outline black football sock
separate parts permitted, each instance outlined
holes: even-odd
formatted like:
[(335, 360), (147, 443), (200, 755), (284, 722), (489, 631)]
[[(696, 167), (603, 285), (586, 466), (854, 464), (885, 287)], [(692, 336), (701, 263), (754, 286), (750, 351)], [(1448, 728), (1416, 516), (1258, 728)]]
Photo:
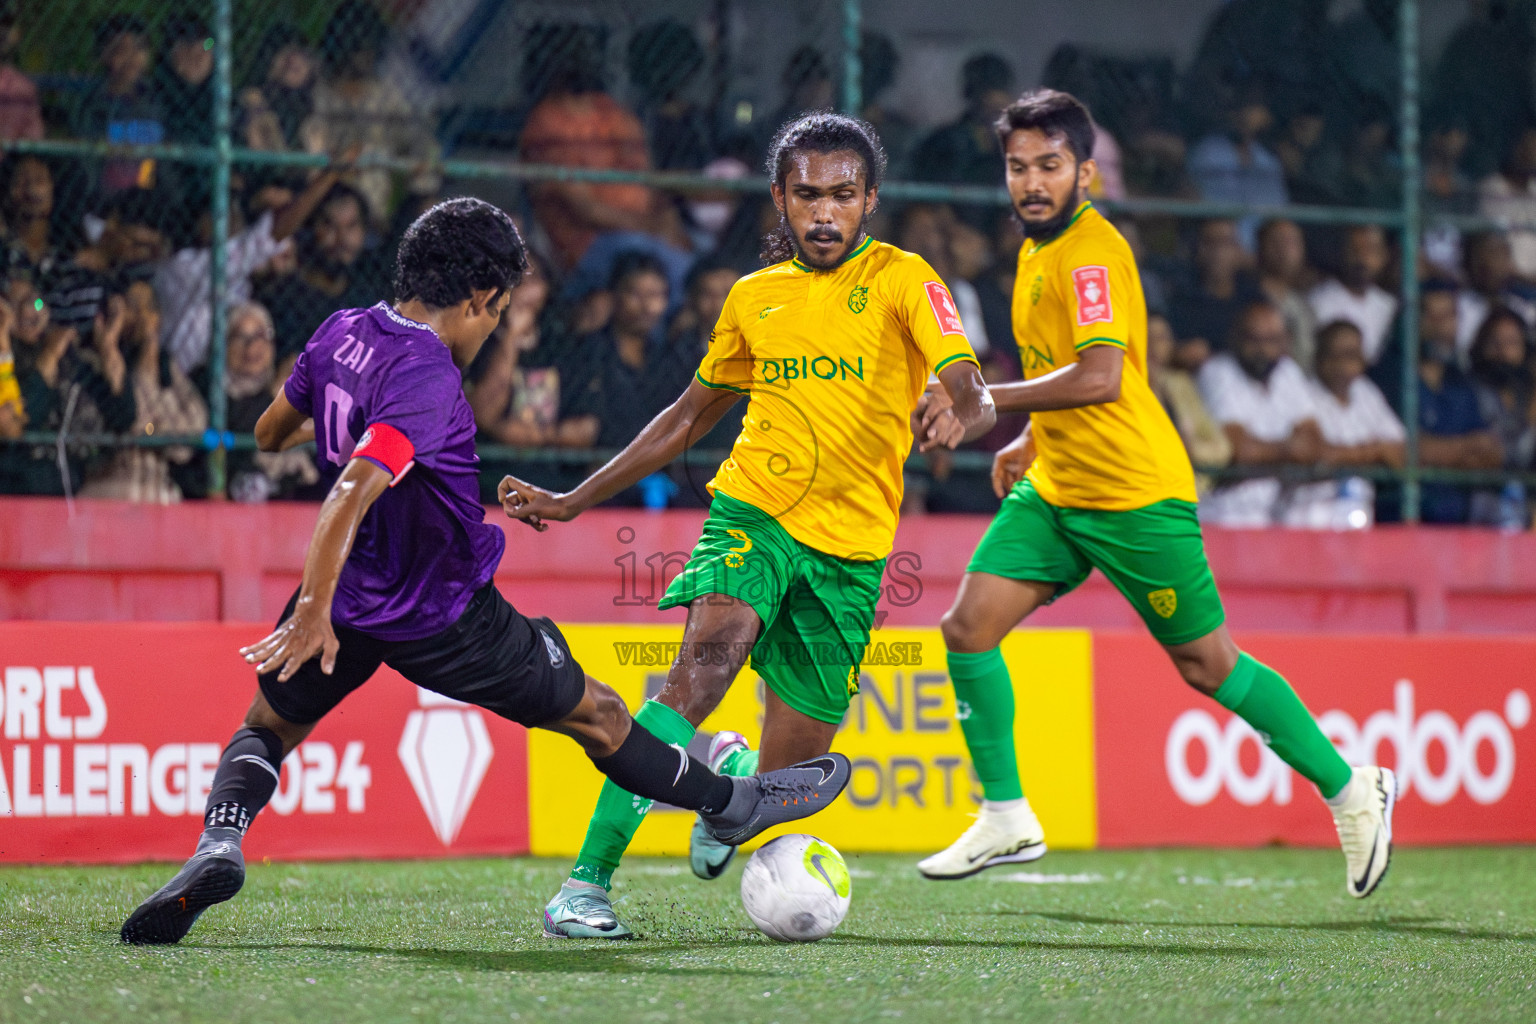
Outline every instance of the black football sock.
[(205, 815), (205, 829), (230, 829), (242, 837), (255, 815), (268, 803), (278, 784), (284, 744), (270, 729), (246, 727), (236, 732), (222, 753), (207, 801)]
[(701, 762), (687, 754), (682, 748), (665, 743), (637, 722), (632, 724), (628, 736), (615, 753), (608, 757), (592, 759), (595, 766), (618, 786), (637, 796), (708, 814), (717, 814), (729, 803), (735, 787), (731, 780), (717, 775)]

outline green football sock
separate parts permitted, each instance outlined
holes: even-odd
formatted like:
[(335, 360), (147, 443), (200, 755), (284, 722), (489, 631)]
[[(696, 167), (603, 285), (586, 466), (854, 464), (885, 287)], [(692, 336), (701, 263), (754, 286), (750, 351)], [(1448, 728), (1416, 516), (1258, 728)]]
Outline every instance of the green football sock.
[(758, 773), (759, 752), (748, 748), (738, 748), (725, 757), (716, 771), (720, 775), (734, 777), (747, 777)]
[(1000, 649), (980, 653), (948, 652), (948, 665), (956, 696), (958, 719), (986, 799), (990, 801), (1016, 800), (1023, 796), (1017, 764), (1014, 736), (1015, 698), (1010, 676)]
[(1282, 760), (1316, 785), (1326, 799), (1335, 796), (1350, 781), (1352, 770), (1321, 731), (1310, 713), (1283, 677), (1246, 653), (1241, 653), (1234, 670), (1214, 694), (1214, 699), (1250, 724)]
[[(588, 882), (608, 888), (614, 872), (652, 802), (636, 797), (605, 778), (581, 849), (570, 876), (574, 880)], [(676, 711), (654, 700), (646, 700), (634, 720), (664, 742), (685, 747), (695, 734), (695, 728)]]

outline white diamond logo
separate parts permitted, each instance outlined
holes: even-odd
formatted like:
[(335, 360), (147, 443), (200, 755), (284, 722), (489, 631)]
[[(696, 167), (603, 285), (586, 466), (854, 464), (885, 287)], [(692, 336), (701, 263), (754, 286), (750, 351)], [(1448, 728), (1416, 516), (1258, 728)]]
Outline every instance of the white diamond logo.
[(398, 749), (400, 760), (435, 833), (445, 846), (452, 846), (492, 759), (493, 747), (479, 710), (422, 689), (417, 691), (422, 708), (409, 713)]

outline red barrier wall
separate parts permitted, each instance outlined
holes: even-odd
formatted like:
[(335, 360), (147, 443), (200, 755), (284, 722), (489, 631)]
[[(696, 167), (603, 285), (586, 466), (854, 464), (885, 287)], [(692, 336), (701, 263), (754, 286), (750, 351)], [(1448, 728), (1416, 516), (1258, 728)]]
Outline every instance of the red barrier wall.
[[(64, 620), (271, 621), (297, 582), (316, 512), (314, 505), (193, 503), (169, 507), (78, 501), (72, 516), (59, 500), (0, 498), (0, 618)], [(1453, 528), (1386, 527), (1356, 534), (1206, 530), (1207, 549), (1235, 628), (1306, 632), (1411, 632), (1519, 633), (1536, 631), (1536, 535)], [(565, 621), (659, 621), (653, 601), (695, 542), (703, 513), (685, 511), (595, 510), (573, 524), (554, 524), (544, 535), (507, 521), (508, 551), (497, 578), (510, 598), (521, 607)], [(901, 523), (882, 607), (892, 625), (933, 625), (947, 607), (986, 519), (982, 517), (910, 517)], [(1037, 614), (1036, 625), (1137, 628), (1136, 616), (1106, 582), (1096, 574), (1079, 592)]]
[[(0, 862), (75, 861), (102, 863), (184, 859), (200, 830), (205, 798), (222, 748), (237, 729), (254, 690), (254, 676), (236, 650), (263, 631), (260, 625), (103, 623), (84, 628), (62, 624), (11, 623), (0, 628)], [(346, 699), (284, 762), (279, 788), (246, 845), (247, 858), (308, 859), (526, 853), (529, 847), (526, 732), (501, 718), (419, 690), (386, 668), (367, 684), (365, 696)]]

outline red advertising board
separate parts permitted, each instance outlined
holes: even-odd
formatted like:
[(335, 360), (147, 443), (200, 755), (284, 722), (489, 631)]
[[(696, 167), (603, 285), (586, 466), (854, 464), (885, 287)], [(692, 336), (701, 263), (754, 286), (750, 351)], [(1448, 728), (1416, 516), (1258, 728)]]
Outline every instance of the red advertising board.
[[(185, 858), (194, 842), (220, 751), (239, 724), (255, 690), (255, 676), (235, 652), (270, 628), (260, 625), (113, 623), (0, 623), (0, 861), (119, 862)], [(385, 668), (322, 722), (284, 763), (278, 792), (251, 829), (245, 848), (248, 858), (422, 857), (447, 854), (519, 853), (528, 851), (526, 734), (520, 726), (418, 689)]]
[[(1346, 759), (1355, 764), (1379, 763), (1396, 769), (1400, 785), (1393, 837), (1403, 843), (1536, 842), (1536, 728), (1531, 725), (1531, 694), (1536, 691), (1536, 640), (1256, 634), (1237, 638), (1249, 652), (1287, 677)], [(1184, 685), (1161, 650), (1144, 634), (1095, 633), (1094, 646), (1099, 843), (1105, 847), (1171, 844), (1251, 845), (1277, 841), (1317, 846), (1335, 843), (1331, 818), (1310, 784), (1281, 763), (1242, 720)]]

